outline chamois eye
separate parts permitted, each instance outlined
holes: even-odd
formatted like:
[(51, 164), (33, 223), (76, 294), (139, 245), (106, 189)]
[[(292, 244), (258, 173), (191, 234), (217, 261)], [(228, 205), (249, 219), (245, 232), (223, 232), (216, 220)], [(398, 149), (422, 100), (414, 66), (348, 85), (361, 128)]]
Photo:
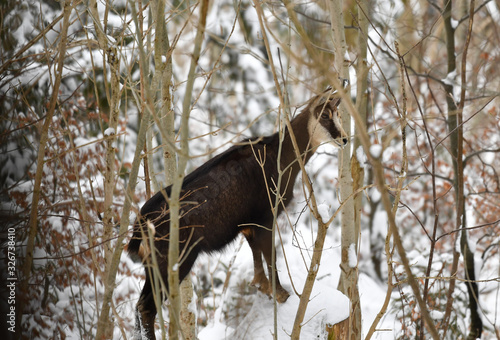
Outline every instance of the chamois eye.
[(321, 113), (321, 118), (327, 120), (325, 119), (330, 119), (330, 118), (329, 114), (325, 113), (323, 113), (322, 115)]

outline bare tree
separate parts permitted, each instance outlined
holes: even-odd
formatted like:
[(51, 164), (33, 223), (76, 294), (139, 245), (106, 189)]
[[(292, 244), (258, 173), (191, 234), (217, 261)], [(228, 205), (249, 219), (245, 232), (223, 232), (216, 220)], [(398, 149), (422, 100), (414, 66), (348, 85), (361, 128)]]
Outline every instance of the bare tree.
[[(73, 9), (73, 3), (69, 0), (64, 2), (63, 19), (62, 27), (59, 44), (58, 43), (57, 68), (55, 74), (51, 99), (49, 105), (41, 133), (37, 158), (37, 167), (33, 192), (33, 196), (31, 204), (31, 209), (28, 228), (28, 235), (26, 251), (26, 257), (24, 261), (22, 273), (23, 275), (20, 288), (20, 292), (25, 292), (28, 286), (33, 262), (33, 254), (35, 245), (35, 241), (38, 231), (38, 213), (41, 190), (41, 184), (43, 172), (43, 167), (49, 129), (55, 110), (58, 100), (59, 89), (61, 84), (64, 63), (67, 46), (67, 35), (70, 15)], [(17, 315), (19, 321), (23, 313), (23, 304), (19, 304)], [(20, 323), (17, 326), (19, 331)]]
[(183, 110), (181, 118), (180, 132), (181, 138), (180, 143), (181, 147), (178, 151), (178, 162), (177, 167), (173, 181), (171, 194), (169, 203), (170, 211), (170, 229), (168, 263), (169, 265), (169, 283), (170, 317), (171, 321), (169, 331), (169, 339), (177, 339), (180, 328), (179, 318), (180, 312), (180, 300), (178, 271), (179, 247), (179, 211), (180, 207), (179, 198), (186, 167), (189, 156), (189, 134), (188, 125), (191, 108), (191, 101), (196, 68), (200, 54), (206, 23), (208, 7), (208, 0), (202, 0), (201, 4), (197, 31), (194, 43), (194, 48), (187, 80), (186, 91), (183, 102)]
[[(340, 158), (339, 167), (340, 198), (345, 204), (341, 213), (341, 225), (342, 231), (341, 244), (341, 275), (339, 283), (339, 290), (348, 296), (351, 304), (350, 309), (349, 323), (348, 327), (341, 332), (345, 337), (359, 339), (361, 338), (361, 308), (358, 289), (358, 280), (357, 261), (358, 241), (359, 229), (355, 227), (360, 218), (360, 210), (355, 208), (355, 204), (351, 197), (355, 187), (357, 189), (362, 186), (362, 179), (360, 171), (353, 162), (353, 173), (351, 173), (351, 143), (348, 143), (339, 154)], [(335, 66), (341, 78), (349, 80), (349, 61), (347, 57), (347, 47), (344, 29), (343, 1), (329, 0), (329, 8), (335, 55)], [(341, 105), (342, 119), (342, 124), (347, 134), (351, 136), (351, 120), (348, 112)], [(356, 179), (356, 184), (353, 183), (353, 175)], [(363, 125), (358, 125), (358, 128), (363, 128)]]

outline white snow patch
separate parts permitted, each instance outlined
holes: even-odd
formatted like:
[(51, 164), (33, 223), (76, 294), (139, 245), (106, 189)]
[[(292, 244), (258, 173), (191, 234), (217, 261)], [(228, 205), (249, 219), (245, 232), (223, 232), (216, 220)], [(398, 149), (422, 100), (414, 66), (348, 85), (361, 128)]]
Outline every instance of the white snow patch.
[(45, 252), (45, 250), (44, 249), (37, 247), (36, 247), (34, 251), (33, 258), (33, 265), (35, 268), (39, 268), (43, 267), (47, 263), (47, 259), (46, 258), (50, 256)]
[(382, 153), (382, 146), (379, 144), (372, 144), (370, 148), (370, 154), (375, 158), (379, 158)]
[[(309, 321), (303, 324), (301, 331), (301, 338), (308, 339), (325, 338), (325, 325), (332, 325), (346, 319), (349, 314), (349, 301), (347, 297), (338, 291), (329, 289), (326, 287), (319, 288), (321, 282), (316, 282), (305, 314), (304, 321)], [(211, 328), (210, 337), (205, 336), (205, 331), (200, 332), (200, 339), (245, 339), (252, 340), (269, 339), (271, 334), (274, 333), (274, 318), (269, 313), (272, 309), (272, 300), (269, 300), (264, 294), (259, 294), (256, 299), (250, 311), (240, 324), (240, 327), (233, 332), (229, 333), (229, 329), (222, 325), (219, 329), (220, 333), (216, 333)], [(295, 318), (300, 300), (298, 296), (292, 295), (286, 302), (277, 306), (278, 310), (277, 316), (278, 330), (278, 338), (288, 338), (292, 331)]]
[(364, 168), (364, 166), (366, 162), (367, 158), (363, 148), (361, 145), (356, 149), (356, 157), (358, 161), (361, 168)]
[(381, 198), (381, 194), (377, 187), (373, 187), (371, 191), (371, 195), (370, 196), (372, 201), (379, 202)]
[(113, 128), (107, 128), (104, 132), (104, 136), (108, 136), (115, 135), (115, 129)]
[(495, 153), (491, 152), (486, 152), (482, 154), (482, 161), (487, 164), (492, 165), (495, 159)]
[(444, 316), (444, 312), (435, 310), (430, 311), (430, 312), (432, 319), (438, 321), (438, 320), (442, 320)]
[(447, 74), (446, 78), (442, 79), (443, 83), (447, 84), (445, 85), (450, 85), (452, 86), (456, 84), (457, 69), (456, 71), (456, 69), (451, 72)]
[[(384, 302), (387, 287), (386, 284), (381, 284), (364, 273), (360, 273), (358, 283), (360, 295), (360, 300), (362, 311), (362, 329), (366, 332), (371, 326)], [(386, 313), (380, 322), (377, 328), (381, 330), (375, 338), (378, 339), (396, 339), (394, 328), (395, 322), (395, 314)]]
[(204, 328), (202, 330), (198, 335), (198, 339), (201, 340), (224, 339), (230, 338), (230, 334), (234, 333), (234, 329), (216, 320), (210, 323)]
[(498, 5), (495, 4), (495, 2), (488, 2), (486, 5), (486, 6), (492, 17), (494, 21), (498, 22), (499, 20), (500, 22), (500, 13)]
[(329, 211), (329, 207), (325, 204), (323, 203), (318, 205), (318, 211), (320, 215), (323, 222), (328, 221), (330, 217)]

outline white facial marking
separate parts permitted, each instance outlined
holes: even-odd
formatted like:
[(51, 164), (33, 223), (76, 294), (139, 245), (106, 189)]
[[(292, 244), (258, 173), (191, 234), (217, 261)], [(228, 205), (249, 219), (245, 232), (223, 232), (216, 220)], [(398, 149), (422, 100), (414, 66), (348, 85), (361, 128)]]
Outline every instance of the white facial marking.
[(316, 148), (321, 144), (327, 142), (334, 142), (328, 130), (319, 123), (319, 119), (315, 119), (314, 115), (311, 116), (308, 122), (308, 130), (312, 146)]
[(321, 114), (317, 119), (312, 114), (308, 123), (308, 131), (310, 136), (312, 148), (316, 148), (323, 143), (330, 143), (338, 147), (343, 146), (343, 142), (338, 140), (347, 137), (346, 133), (342, 126), (338, 111), (327, 110), (330, 118), (333, 122), (340, 135), (338, 139), (333, 139), (329, 131), (325, 127), (320, 124)]
[(340, 118), (338, 114), (338, 112), (334, 117), (334, 123), (337, 129), (340, 133), (340, 138), (346, 138), (347, 136), (347, 134), (343, 128), (342, 125)]

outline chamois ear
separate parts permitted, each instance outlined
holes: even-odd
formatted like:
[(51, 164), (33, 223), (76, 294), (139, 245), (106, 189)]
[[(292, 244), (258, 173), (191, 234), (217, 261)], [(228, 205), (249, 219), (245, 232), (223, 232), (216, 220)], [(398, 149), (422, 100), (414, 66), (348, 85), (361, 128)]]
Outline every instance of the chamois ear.
[[(326, 90), (323, 93), (319, 105), (324, 105), (327, 99), (329, 101), (329, 105), (333, 108), (337, 108), (339, 105), (341, 101), (341, 99), (338, 95), (337, 90), (333, 89), (333, 87), (332, 86), (328, 86)], [(338, 77), (344, 90), (349, 86), (349, 80), (347, 79), (342, 78)]]
[(341, 98), (336, 95), (337, 90), (334, 90), (330, 85), (324, 92), (320, 94), (316, 97), (316, 101), (314, 104), (315, 107), (324, 107), (328, 100), (328, 105), (333, 109), (337, 108), (341, 101)]

